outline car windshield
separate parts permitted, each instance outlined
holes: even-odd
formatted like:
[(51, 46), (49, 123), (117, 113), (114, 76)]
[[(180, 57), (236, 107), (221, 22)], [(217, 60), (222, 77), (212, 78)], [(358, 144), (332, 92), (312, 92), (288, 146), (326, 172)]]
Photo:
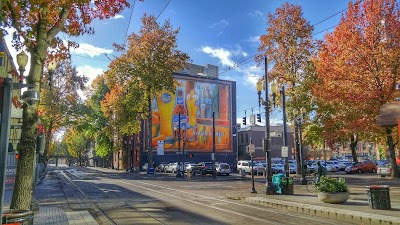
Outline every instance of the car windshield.
[(229, 169), (229, 165), (227, 164), (221, 164), (218, 166), (222, 169)]

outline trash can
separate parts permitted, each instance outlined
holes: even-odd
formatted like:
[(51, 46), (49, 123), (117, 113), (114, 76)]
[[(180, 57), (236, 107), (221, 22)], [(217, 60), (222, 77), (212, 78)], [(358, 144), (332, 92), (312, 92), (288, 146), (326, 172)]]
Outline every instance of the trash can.
[(148, 174), (154, 174), (154, 168), (152, 167), (151, 166), (148, 170)]
[(390, 187), (387, 185), (375, 185), (373, 186), (367, 186), (367, 191), (369, 207), (373, 209), (391, 210), (391, 204), (390, 200), (389, 189)]
[(280, 173), (273, 175), (272, 179), (272, 183), (275, 189), (276, 193), (281, 194), (282, 194), (282, 190), (283, 186), (282, 181), (283, 179), (281, 178), (285, 178), (285, 175), (283, 173)]
[(2, 217), (2, 224), (15, 225), (20, 225), (22, 222), (29, 221), (31, 225), (33, 222), (33, 211), (29, 210), (20, 210), (15, 209), (11, 210), (7, 210), (3, 212)]
[(289, 195), (293, 195), (294, 193), (293, 182), (293, 178), (291, 177), (283, 177), (282, 180), (283, 187), (282, 192), (282, 194)]

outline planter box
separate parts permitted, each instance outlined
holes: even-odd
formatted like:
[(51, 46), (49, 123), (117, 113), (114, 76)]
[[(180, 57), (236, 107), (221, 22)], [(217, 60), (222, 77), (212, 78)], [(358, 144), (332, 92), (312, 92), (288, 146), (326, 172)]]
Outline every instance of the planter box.
[(329, 193), (325, 192), (319, 192), (318, 195), (318, 197), (322, 202), (327, 203), (336, 204), (340, 204), (345, 203), (348, 199), (349, 197), (349, 193), (347, 192), (333, 192)]

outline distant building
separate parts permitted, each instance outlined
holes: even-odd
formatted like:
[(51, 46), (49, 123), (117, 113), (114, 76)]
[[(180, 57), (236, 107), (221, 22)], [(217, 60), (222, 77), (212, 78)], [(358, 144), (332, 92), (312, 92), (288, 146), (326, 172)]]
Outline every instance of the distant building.
[[(265, 137), (265, 126), (254, 125), (254, 126), (245, 127), (238, 130), (238, 145), (239, 147), (238, 152), (238, 156), (239, 160), (245, 160), (250, 159), (249, 155), (246, 151), (246, 147), (250, 142), (250, 138), (252, 138), (252, 142), (255, 146), (254, 159), (259, 160), (265, 160), (266, 154), (263, 148), (263, 140)], [(283, 137), (283, 125), (279, 125), (270, 127), (271, 147), (271, 158), (282, 158), (281, 154), (281, 150), (284, 142)], [(289, 159), (295, 159), (294, 146), (294, 135), (292, 130), (287, 125), (288, 149)]]
[[(119, 152), (113, 153), (112, 167), (122, 169), (133, 167), (138, 169), (148, 162), (149, 150), (149, 133), (152, 137), (152, 161), (156, 163), (164, 163), (182, 161), (182, 153), (185, 152), (184, 158), (185, 162), (193, 162), (212, 161), (213, 150), (215, 147), (215, 160), (227, 162), (235, 166), (237, 161), (236, 86), (234, 81), (218, 79), (218, 67), (208, 64), (204, 66), (189, 64), (188, 69), (173, 73), (174, 78), (179, 84), (174, 92), (164, 91), (151, 101), (152, 121), (152, 127), (149, 131), (147, 120), (142, 121), (142, 127), (141, 132), (129, 137), (119, 138), (122, 148)], [(215, 128), (215, 146), (213, 142), (213, 127)], [(215, 126), (213, 126), (213, 115), (215, 119)], [(179, 129), (181, 137), (179, 143)]]

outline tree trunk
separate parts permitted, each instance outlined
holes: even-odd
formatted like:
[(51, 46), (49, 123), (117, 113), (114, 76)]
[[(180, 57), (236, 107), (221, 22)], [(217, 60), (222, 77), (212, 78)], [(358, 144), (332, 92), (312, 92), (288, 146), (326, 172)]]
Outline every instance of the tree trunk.
[(392, 170), (391, 173), (391, 178), (399, 178), (399, 173), (398, 168), (396, 163), (396, 159), (394, 146), (392, 134), (392, 128), (387, 127), (386, 130), (387, 137), (387, 141), (389, 148), (389, 156)]
[(350, 145), (353, 161), (353, 162), (357, 163), (358, 161), (357, 155), (356, 152), (356, 147), (358, 142), (358, 138), (355, 138), (354, 134), (352, 134), (351, 137), (351, 141)]
[(49, 126), (46, 133), (44, 153), (43, 156), (43, 162), (46, 166), (47, 165), (49, 149), (50, 147), (50, 143), (52, 139), (52, 131), (51, 133), (52, 129), (53, 121), (51, 120), (49, 124)]
[(10, 209), (28, 209), (30, 208), (33, 180), (32, 182), (33, 174), (33, 164), (35, 151), (37, 131), (36, 126), (37, 116), (36, 109), (37, 105), (29, 106), (26, 104), (24, 104), (23, 111), (23, 118), (21, 138), (20, 143), (21, 147), (19, 150), (19, 158), (17, 164), (17, 170), (15, 184)]

